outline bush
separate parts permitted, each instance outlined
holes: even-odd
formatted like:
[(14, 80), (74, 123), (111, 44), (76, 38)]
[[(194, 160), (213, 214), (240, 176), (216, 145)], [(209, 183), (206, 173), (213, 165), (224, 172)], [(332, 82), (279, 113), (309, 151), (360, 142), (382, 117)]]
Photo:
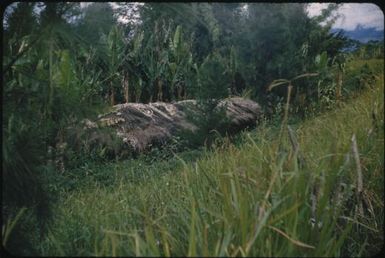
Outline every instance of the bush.
[(356, 69), (348, 71), (346, 75), (346, 80), (344, 84), (343, 88), (348, 95), (354, 94), (354, 92), (360, 91), (369, 87), (373, 86), (376, 80), (373, 70), (366, 61), (365, 64), (360, 67), (360, 69)]
[(4, 221), (15, 221), (18, 211), (25, 208), (28, 208), (29, 220), (23, 217), (16, 225), (13, 229), (9, 229), (9, 237), (6, 248), (16, 254), (25, 254), (33, 252), (33, 244), (29, 242), (25, 232), (38, 231), (42, 235), (46, 230), (47, 225), (49, 221), (51, 212), (49, 203), (51, 198), (43, 186), (41, 170), (38, 165), (44, 160), (44, 147), (39, 128), (35, 123), (28, 124), (12, 115), (11, 115), (7, 122), (7, 127), (3, 129), (3, 178), (4, 182), (2, 190), (3, 198), (3, 204), (2, 215)]
[(205, 142), (206, 144), (210, 145), (217, 136), (225, 133), (228, 126), (228, 121), (225, 114), (226, 106), (218, 106), (220, 100), (228, 96), (230, 84), (230, 79), (226, 72), (225, 62), (219, 53), (216, 53), (208, 55), (201, 65), (198, 70), (198, 81), (197, 85), (194, 89), (194, 94), (197, 100), (196, 106), (192, 109), (187, 109), (187, 119), (199, 128), (193, 132), (183, 132), (182, 137), (188, 140), (190, 146), (198, 146)]

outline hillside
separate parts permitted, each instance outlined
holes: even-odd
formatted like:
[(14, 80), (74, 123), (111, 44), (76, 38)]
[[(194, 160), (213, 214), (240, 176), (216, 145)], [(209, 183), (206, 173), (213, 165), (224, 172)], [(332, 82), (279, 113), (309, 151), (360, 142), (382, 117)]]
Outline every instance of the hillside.
[[(359, 41), (363, 43), (367, 43), (368, 41), (373, 40), (379, 41), (384, 40), (384, 30), (377, 30), (374, 28), (365, 28), (361, 26), (357, 26), (355, 29), (350, 31), (346, 30), (342, 30), (343, 34), (344, 35), (349, 38), (355, 40)], [(332, 29), (331, 32), (337, 32), (341, 30), (342, 29)]]
[[(384, 96), (383, 90), (384, 50), (383, 41), (357, 42), (330, 31), (337, 23), (343, 8), (352, 10), (359, 6), (351, 3), (314, 4), (317, 13), (310, 15), (307, 3), (144, 2), (139, 4), (128, 2), (15, 2), (4, 6), (3, 46), (2, 167), (2, 244), (6, 253), (18, 256), (324, 256), (356, 256), (378, 254), (383, 242)], [(377, 5), (365, 4), (349, 23), (372, 27), (384, 17)], [(359, 38), (376, 35), (372, 30), (357, 28)]]
[[(90, 164), (66, 175), (74, 181), (62, 195), (55, 208), (55, 222), (45, 241), (39, 244), (42, 255), (153, 256), (195, 256), (341, 256), (357, 256), (377, 253), (382, 246), (383, 238), (384, 158), (384, 104), (383, 73), (379, 70), (377, 83), (373, 89), (367, 89), (357, 97), (341, 104), (339, 108), (309, 119), (289, 124), (294, 135), (290, 136), (285, 130), (280, 144), (278, 135), (279, 127), (274, 127), (268, 122), (252, 131), (242, 133), (234, 143), (225, 138), (212, 150), (192, 150), (178, 153), (170, 158), (162, 159), (162, 152), (136, 159), (102, 165)], [(356, 194), (360, 176), (362, 176), (362, 199), (357, 200)], [(368, 64), (372, 67), (383, 67), (383, 60), (373, 60)], [(352, 136), (356, 138), (357, 148), (352, 151)], [(361, 202), (364, 208), (362, 214), (357, 210)], [(362, 66), (365, 62), (355, 62), (352, 66)], [(357, 174), (360, 166), (362, 175)], [(359, 161), (354, 154), (357, 150)]]

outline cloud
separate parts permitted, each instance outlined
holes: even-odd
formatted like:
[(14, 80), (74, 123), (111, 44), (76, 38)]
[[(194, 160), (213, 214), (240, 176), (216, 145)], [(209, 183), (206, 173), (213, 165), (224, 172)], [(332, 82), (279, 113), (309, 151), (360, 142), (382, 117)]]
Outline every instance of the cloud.
[[(377, 30), (384, 30), (384, 15), (381, 9), (377, 5), (368, 3), (348, 3), (346, 4), (342, 4), (337, 11), (341, 16), (336, 22), (333, 26), (333, 28), (346, 30), (351, 31), (355, 29), (359, 25), (365, 28), (374, 28)], [(321, 10), (325, 8), (329, 4), (325, 3), (313, 3), (308, 5), (308, 15), (311, 17), (321, 14)]]
[(312, 3), (307, 6), (308, 15), (311, 17), (313, 17), (320, 14), (322, 9), (325, 9), (328, 5), (328, 3)]
[(92, 4), (91, 2), (81, 2), (80, 5), (81, 8), (84, 8)]

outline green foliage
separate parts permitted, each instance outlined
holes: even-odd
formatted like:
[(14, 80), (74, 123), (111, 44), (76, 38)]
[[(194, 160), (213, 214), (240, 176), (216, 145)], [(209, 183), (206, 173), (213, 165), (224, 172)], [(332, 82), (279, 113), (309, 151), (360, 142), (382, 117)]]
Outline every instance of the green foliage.
[[(95, 166), (91, 164), (70, 173), (78, 176), (86, 174), (89, 178), (65, 193), (57, 209), (61, 219), (56, 221), (55, 226), (45, 241), (40, 244), (43, 255), (114, 255), (131, 256), (135, 255), (184, 256), (191, 254), (206, 256), (316, 256), (324, 255), (339, 256), (373, 255), (381, 250), (383, 218), (383, 206), (381, 201), (383, 190), (383, 135), (380, 130), (368, 134), (367, 126), (371, 124), (371, 110), (383, 116), (383, 104), (377, 105), (373, 103), (383, 103), (383, 81), (377, 83), (374, 91), (367, 91), (358, 98), (349, 102), (343, 107), (292, 126), (300, 148), (300, 153), (294, 151), (286, 135), (283, 139), (284, 144), (280, 153), (276, 154), (277, 138), (277, 129), (268, 124), (262, 125), (255, 131), (241, 134), (238, 147), (228, 142), (220, 145), (215, 150), (202, 152), (198, 160), (186, 158), (182, 153), (167, 161), (152, 161), (148, 163), (140, 159)], [(351, 135), (356, 133), (364, 179), (364, 200), (369, 206), (363, 217), (356, 213), (356, 165), (351, 154)], [(316, 224), (312, 225), (312, 196), (316, 192), (315, 216)]]
[(349, 69), (347, 72), (346, 77), (348, 78), (344, 86), (344, 89), (347, 95), (357, 94), (357, 92), (365, 89), (373, 87), (373, 86), (376, 81), (376, 77), (374, 72), (373, 71), (375, 63), (373, 62), (359, 62), (355, 61), (355, 62), (360, 63), (360, 67), (357, 68), (359, 69)]
[(228, 96), (229, 82), (230, 82), (229, 77), (226, 73), (224, 60), (217, 52), (215, 54), (208, 56), (197, 70), (197, 84), (194, 89), (194, 94), (197, 98), (196, 106), (192, 109), (186, 111), (188, 120), (189, 120), (199, 128), (193, 132), (184, 132), (183, 137), (188, 139), (188, 140), (192, 146), (198, 146), (204, 142), (206, 142), (209, 146), (217, 137), (217, 136), (224, 133), (228, 127), (229, 120), (226, 117), (226, 107), (223, 105), (219, 105), (220, 100)]
[(183, 90), (186, 98), (188, 90), (190, 92), (195, 82), (194, 78), (195, 76), (193, 65), (194, 65), (189, 43), (183, 40), (182, 28), (179, 24), (176, 28), (173, 40), (170, 43), (171, 49), (169, 66), (172, 80), (171, 81), (170, 92), (177, 92), (177, 99), (182, 99), (182, 92)]
[[(376, 232), (384, 222), (382, 217), (352, 217), (346, 205), (347, 225), (326, 212), (323, 229), (318, 234), (311, 231), (305, 222), (310, 214), (306, 199), (309, 195), (309, 180), (305, 175), (305, 171), (313, 171), (317, 180), (324, 180), (321, 171), (331, 171), (325, 182), (331, 182), (338, 177), (332, 172), (341, 169), (350, 192), (354, 191), (352, 176), (339, 158), (326, 162), (324, 157), (347, 151), (347, 135), (353, 131), (343, 129), (344, 113), (350, 119), (360, 110), (358, 122), (374, 125), (369, 134), (359, 131), (357, 135), (365, 169), (370, 169), (381, 179), (378, 168), (383, 168), (383, 149), (379, 146), (383, 112), (382, 99), (339, 110), (334, 118), (321, 120), (318, 130), (306, 125), (302, 132), (311, 131), (310, 136), (303, 136), (305, 154), (318, 166), (298, 167), (296, 156), (290, 158), (283, 152), (277, 157), (273, 151), (277, 145), (275, 130), (248, 138), (237, 149), (218, 136), (227, 128), (224, 106), (217, 106), (221, 99), (243, 92), (263, 104), (270, 98), (265, 86), (275, 78), (292, 78), (299, 74), (319, 72), (318, 78), (302, 78), (296, 82), (292, 105), (306, 114), (335, 106), (337, 85), (336, 74), (343, 74), (342, 95), (346, 97), (376, 90), (383, 67), (383, 61), (346, 61), (340, 50), (348, 43), (340, 33), (330, 34), (329, 30), (333, 22), (332, 12), (337, 6), (332, 4), (318, 17), (310, 18), (306, 15), (305, 4), (203, 3), (144, 3), (137, 6), (121, 3), (115, 11), (109, 3), (92, 3), (82, 9), (78, 3), (14, 3), (13, 11), (6, 12), (3, 43), (3, 219), (4, 246), (18, 254), (129, 255), (270, 255), (334, 255), (367, 252), (364, 242), (371, 243), (380, 238)], [(154, 148), (146, 157), (103, 165), (110, 158), (124, 158), (131, 155), (121, 151), (123, 147), (120, 141), (108, 132), (95, 132), (94, 137), (105, 137), (100, 145), (84, 133), (80, 120), (85, 117), (94, 118), (111, 105), (127, 101), (145, 102), (182, 100), (193, 97), (197, 102), (196, 113), (190, 113), (198, 128), (187, 144), (182, 138), (175, 138), (165, 149)], [(365, 59), (383, 56), (383, 42), (369, 42), (358, 49), (351, 57)], [(318, 143), (331, 142), (326, 132), (332, 132), (338, 146), (330, 152), (313, 153), (312, 149), (321, 150)], [(287, 92), (284, 87), (277, 87), (271, 97), (277, 116), (282, 108), (278, 105)], [(60, 174), (52, 163), (56, 156), (67, 160), (69, 171)], [(186, 151), (186, 145), (199, 145), (204, 142), (213, 146), (213, 152)], [(378, 180), (369, 179), (368, 196), (376, 196), (382, 190)], [(137, 23), (118, 24), (116, 14), (122, 12), (131, 17), (137, 15)], [(47, 231), (51, 204), (62, 217), (54, 217), (56, 225)], [(372, 198), (375, 215), (382, 209), (377, 197)], [(329, 192), (325, 191), (320, 206), (327, 209)], [(185, 161), (207, 154), (192, 166)], [(65, 135), (70, 126), (74, 127), (73, 135)], [(334, 129), (322, 127), (336, 121)], [(290, 154), (286, 139), (282, 146)], [(318, 23), (332, 18), (324, 27)], [(328, 183), (325, 189), (333, 189), (333, 185)], [(363, 108), (372, 103), (371, 110)], [(372, 112), (371, 122), (366, 116)], [(303, 196), (294, 195), (302, 190)], [(277, 83), (289, 83), (283, 79)], [(308, 142), (315, 135), (314, 142)]]
[[(3, 230), (8, 230), (7, 237), (9, 241), (3, 245), (13, 253), (31, 254), (36, 251), (30, 241), (31, 238), (46, 233), (48, 223), (51, 216), (51, 208), (49, 204), (51, 198), (45, 190), (44, 181), (40, 172), (38, 166), (43, 161), (45, 146), (41, 144), (43, 139), (39, 132), (42, 128), (33, 123), (27, 123), (16, 116), (11, 115), (8, 120), (7, 126), (3, 126), (2, 144), (3, 163), (2, 167), (3, 177), (2, 193), (4, 205), (2, 208), (2, 214), (4, 221), (9, 221), (14, 220), (14, 225), (10, 228), (5, 228), (3, 223)], [(28, 209), (28, 219), (23, 219), (19, 222), (15, 217), (15, 213), (21, 208)]]
[(365, 44), (359, 43), (360, 42), (355, 42), (357, 47), (353, 54), (356, 58), (363, 59), (367, 59), (365, 60), (376, 58), (383, 58), (384, 56), (384, 41), (370, 41)]
[(84, 17), (79, 22), (78, 26), (75, 28), (82, 37), (93, 46), (97, 46), (100, 39), (101, 35), (107, 35), (111, 30), (114, 24), (116, 24), (116, 20), (114, 17), (114, 13), (112, 7), (107, 3), (97, 2), (91, 4), (84, 8), (83, 13)]
[[(12, 220), (13, 212), (23, 207), (28, 207), (30, 216), (16, 227), (9, 241), (9, 247), (14, 251), (26, 250), (25, 254), (35, 252), (32, 244), (26, 233), (45, 235), (50, 218), (50, 200), (55, 197), (48, 193), (44, 183), (46, 178), (42, 176), (42, 171), (46, 169), (47, 163), (49, 146), (55, 146), (57, 134), (73, 116), (81, 116), (89, 113), (86, 106), (88, 97), (81, 86), (83, 82), (75, 64), (74, 35), (70, 33), (69, 25), (64, 22), (63, 6), (70, 10), (76, 5), (71, 4), (65, 5), (59, 4), (46, 6), (46, 10), (41, 15), (41, 23), (35, 24), (33, 32), (24, 27), (23, 33), (16, 33), (12, 23), (8, 27), (11, 37), (6, 39), (19, 43), (19, 47), (4, 45), (4, 49), (11, 48), (5, 52), (4, 64), (3, 127), (3, 167), (5, 184), (3, 188), (4, 204), (4, 220)], [(34, 4), (30, 4), (28, 17), (34, 16), (33, 11)], [(25, 8), (24, 2), (16, 8)], [(50, 170), (54, 175), (56, 170)]]
[(198, 74), (198, 83), (194, 95), (197, 96), (198, 100), (212, 100), (210, 99), (218, 100), (227, 96), (228, 96), (229, 80), (228, 76), (226, 74), (226, 70), (225, 63), (222, 56), (218, 52), (208, 56), (204, 61), (199, 67), (197, 74)]

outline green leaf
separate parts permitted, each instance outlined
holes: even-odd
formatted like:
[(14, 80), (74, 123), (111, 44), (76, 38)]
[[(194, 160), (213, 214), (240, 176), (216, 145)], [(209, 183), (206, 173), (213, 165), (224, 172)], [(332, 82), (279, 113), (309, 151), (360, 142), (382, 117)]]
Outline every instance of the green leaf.
[(169, 63), (169, 66), (172, 72), (172, 74), (175, 74), (176, 72), (177, 67), (176, 63), (172, 62), (173, 63)]
[(326, 51), (323, 51), (321, 55), (317, 55), (315, 59), (315, 61), (316, 65), (320, 68), (323, 68), (327, 66), (327, 63), (328, 59)]
[(290, 80), (293, 81), (301, 78), (308, 77), (312, 77), (320, 75), (317, 73), (308, 73), (304, 74), (297, 76)]
[(136, 54), (137, 54), (142, 45), (142, 41), (143, 41), (144, 34), (140, 32), (139, 35), (138, 33), (134, 41), (134, 46), (133, 53)]
[(60, 54), (60, 58), (59, 69), (60, 70), (59, 83), (65, 86), (66, 87), (68, 87), (71, 82), (72, 82), (73, 78), (72, 64), (71, 64), (69, 52), (68, 50), (62, 50)]
[(174, 51), (178, 51), (179, 48), (180, 50), (181, 36), (182, 31), (181, 33), (181, 31), (182, 29), (180, 25), (178, 25), (175, 32), (173, 42)]
[(288, 80), (282, 79), (278, 79), (280, 80), (275, 80), (269, 85), (267, 90), (270, 91), (275, 87), (285, 84), (290, 83), (290, 81)]

